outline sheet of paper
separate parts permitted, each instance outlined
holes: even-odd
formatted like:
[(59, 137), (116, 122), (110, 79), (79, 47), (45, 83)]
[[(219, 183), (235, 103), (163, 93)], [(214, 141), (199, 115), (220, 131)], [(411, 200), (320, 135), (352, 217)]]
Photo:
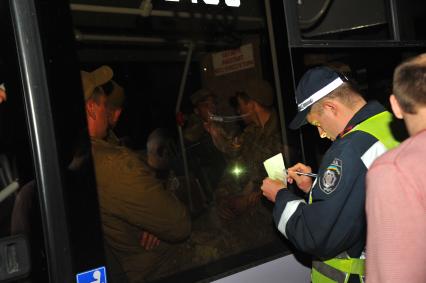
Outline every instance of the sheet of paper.
[(280, 180), (281, 181), (286, 182), (287, 177), (286, 172), (283, 156), (281, 153), (278, 154), (264, 161), (264, 165), (267, 172), (269, 178), (276, 180)]

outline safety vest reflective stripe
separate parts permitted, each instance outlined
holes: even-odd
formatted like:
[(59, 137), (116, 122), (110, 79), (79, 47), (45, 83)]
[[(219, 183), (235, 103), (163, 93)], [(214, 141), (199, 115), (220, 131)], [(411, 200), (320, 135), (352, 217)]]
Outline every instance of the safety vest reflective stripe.
[[(328, 272), (328, 270), (324, 270), (325, 268), (320, 269), (322, 270), (318, 270), (314, 267), (312, 267), (311, 278), (312, 282), (319, 283), (345, 283), (346, 276), (342, 273), (338, 271), (336, 272), (337, 271)], [(324, 267), (327, 265), (323, 265)]]
[(369, 148), (361, 157), (361, 159), (363, 162), (366, 168), (369, 169), (372, 164), (377, 157), (381, 155), (387, 151), (387, 149), (383, 143), (379, 141), (377, 141), (374, 145)]
[(313, 261), (311, 277), (313, 283), (347, 283), (351, 274), (359, 275), (360, 279), (360, 282), (363, 282), (363, 277), (365, 273), (365, 259), (353, 258), (342, 259), (340, 258), (334, 258), (329, 260), (323, 261)]
[(365, 271), (365, 261), (364, 259), (354, 258), (342, 259), (336, 258), (335, 258), (328, 260), (324, 261), (324, 263), (337, 269), (343, 272), (348, 273), (362, 275), (364, 275)]
[(286, 226), (288, 221), (296, 211), (300, 203), (306, 203), (305, 201), (301, 199), (302, 200), (297, 200), (291, 201), (287, 203), (285, 208), (281, 216), (278, 226), (278, 230), (287, 238), (288, 238), (286, 232)]

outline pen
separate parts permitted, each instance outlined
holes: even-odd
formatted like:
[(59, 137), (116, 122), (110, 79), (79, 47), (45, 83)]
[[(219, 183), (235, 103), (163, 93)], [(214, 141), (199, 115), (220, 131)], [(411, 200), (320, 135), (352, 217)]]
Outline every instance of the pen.
[[(298, 175), (307, 176), (315, 178), (317, 177), (317, 174), (311, 173), (307, 173), (291, 171), (292, 172), (294, 172)], [(287, 174), (288, 174), (288, 170), (286, 169)]]

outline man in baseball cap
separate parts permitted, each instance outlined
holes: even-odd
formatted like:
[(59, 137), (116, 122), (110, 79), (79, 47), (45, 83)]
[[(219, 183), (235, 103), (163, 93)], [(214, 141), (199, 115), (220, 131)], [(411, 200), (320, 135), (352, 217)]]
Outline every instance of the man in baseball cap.
[(82, 84), (86, 106), (86, 110), (89, 133), (92, 138), (97, 138), (102, 139), (106, 137), (108, 128), (108, 119), (106, 105), (106, 95), (101, 86), (110, 80), (113, 76), (113, 72), (111, 68), (107, 66), (102, 66), (91, 72), (81, 71)]
[(86, 112), (88, 124), (88, 130), (91, 142), (91, 154), (95, 173), (101, 218), (105, 242), (121, 265), (129, 282), (144, 282), (151, 273), (159, 268), (162, 264), (167, 265), (167, 261), (172, 258), (174, 250), (172, 246), (176, 243), (184, 240), (189, 236), (191, 229), (191, 220), (186, 207), (171, 192), (164, 190), (162, 182), (156, 178), (151, 169), (140, 157), (137, 153), (123, 146), (117, 146), (105, 140), (109, 125), (108, 120), (107, 97), (102, 86), (112, 78), (112, 70), (105, 65), (91, 72), (81, 71), (83, 89), (86, 101)]
[(363, 253), (365, 245), (366, 225), (364, 208), (365, 196), (365, 177), (367, 170), (376, 157), (398, 144), (391, 133), (389, 125), (393, 116), (376, 101), (367, 103), (346, 78), (332, 69), (325, 67), (317, 67), (307, 71), (300, 80), (296, 92), (296, 98), (298, 113), (289, 126), (296, 129), (307, 123), (316, 126), (321, 137), (330, 139), (334, 142), (324, 156), (317, 177), (304, 176), (300, 173), (311, 173), (310, 167), (300, 163), (288, 169), (288, 182), (295, 182), (299, 188), (308, 195), (309, 202), (286, 189), (288, 184), (267, 178), (263, 181), (262, 190), (264, 195), (275, 204), (273, 215), (278, 230), (300, 250), (313, 256), (312, 273), (312, 282), (363, 282), (365, 257)]

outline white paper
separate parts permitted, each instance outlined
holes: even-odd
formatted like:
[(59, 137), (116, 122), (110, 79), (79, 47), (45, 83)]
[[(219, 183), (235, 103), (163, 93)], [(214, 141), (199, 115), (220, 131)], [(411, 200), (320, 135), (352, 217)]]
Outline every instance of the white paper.
[(264, 165), (267, 172), (269, 178), (276, 180), (283, 181), (285, 184), (287, 178), (285, 165), (284, 162), (283, 155), (280, 153), (264, 161)]

